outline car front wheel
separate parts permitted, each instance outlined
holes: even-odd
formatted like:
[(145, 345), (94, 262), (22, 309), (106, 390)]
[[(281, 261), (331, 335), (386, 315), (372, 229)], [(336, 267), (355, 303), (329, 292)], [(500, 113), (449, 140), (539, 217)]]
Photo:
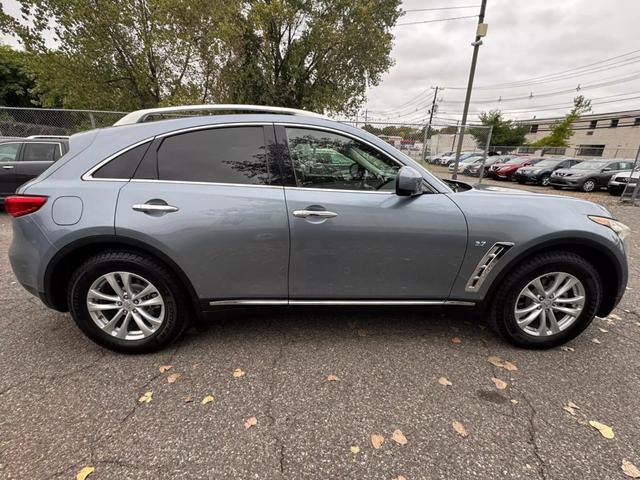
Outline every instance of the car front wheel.
[(88, 337), (106, 348), (127, 353), (144, 353), (159, 350), (175, 340), (186, 327), (189, 310), (186, 297), (177, 279), (164, 265), (151, 258), (133, 252), (121, 251), (110, 251), (93, 256), (79, 266), (72, 277), (68, 294), (71, 315), (78, 326)]
[(582, 190), (585, 192), (591, 192), (595, 190), (597, 185), (596, 181), (592, 179), (589, 179), (584, 182), (582, 186)]
[(594, 267), (582, 257), (569, 252), (558, 251), (537, 255), (526, 261), (508, 275), (498, 289), (491, 308), (490, 323), (494, 330), (516, 346), (542, 349), (558, 346), (576, 337), (592, 322), (601, 300), (602, 290), (600, 279)]
[(548, 186), (550, 182), (550, 176), (548, 175), (543, 175), (540, 180), (540, 184), (543, 186)]

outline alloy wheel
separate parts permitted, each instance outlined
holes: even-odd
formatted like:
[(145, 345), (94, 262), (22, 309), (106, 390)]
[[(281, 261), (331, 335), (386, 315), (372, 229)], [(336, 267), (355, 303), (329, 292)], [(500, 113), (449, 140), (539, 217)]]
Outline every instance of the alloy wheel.
[(592, 192), (595, 188), (595, 181), (593, 180), (587, 180), (583, 185), (583, 191), (588, 192)]
[(548, 186), (550, 182), (550, 177), (547, 175), (546, 175), (542, 177), (541, 184), (543, 186)]
[(531, 281), (522, 289), (517, 298), (514, 310), (516, 322), (519, 328), (529, 335), (541, 337), (554, 335), (567, 329), (574, 323), (583, 311), (586, 296), (584, 286), (578, 278), (566, 272), (553, 272), (541, 275)]
[(146, 338), (155, 333), (162, 324), (165, 316), (165, 303), (158, 289), (146, 279), (136, 274), (118, 271), (102, 275), (95, 280), (89, 289), (86, 300), (88, 312), (94, 323), (104, 332), (114, 337), (125, 340), (138, 340)]

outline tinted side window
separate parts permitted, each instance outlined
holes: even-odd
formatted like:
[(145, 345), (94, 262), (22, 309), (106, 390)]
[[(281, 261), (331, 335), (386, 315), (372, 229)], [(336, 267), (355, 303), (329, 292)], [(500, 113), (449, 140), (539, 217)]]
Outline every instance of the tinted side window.
[(0, 162), (11, 162), (16, 161), (16, 158), (20, 145), (19, 143), (14, 143), (10, 144), (0, 145)]
[(133, 175), (148, 148), (149, 148), (150, 142), (148, 142), (131, 149), (123, 153), (106, 164), (91, 175), (95, 178), (124, 179), (130, 179)]
[(53, 162), (59, 158), (59, 145), (52, 143), (26, 143), (24, 146), (24, 152), (22, 158), (23, 161), (46, 161)]
[(267, 164), (263, 126), (256, 127), (238, 127), (216, 128), (185, 133), (166, 138), (159, 147), (157, 155), (158, 178), (164, 180), (246, 184), (269, 184), (269, 174)]
[(354, 190), (395, 190), (394, 181), (400, 165), (385, 155), (365, 144), (344, 136), (317, 130), (297, 128), (287, 128), (287, 139), (298, 186), (303, 187)]

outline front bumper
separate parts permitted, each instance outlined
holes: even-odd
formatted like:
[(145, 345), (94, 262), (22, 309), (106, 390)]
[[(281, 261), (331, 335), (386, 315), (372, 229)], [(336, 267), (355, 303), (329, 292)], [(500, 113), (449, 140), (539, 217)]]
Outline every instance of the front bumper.
[(518, 170), (515, 174), (515, 179), (518, 181), (537, 183), (540, 181), (541, 175), (532, 173), (526, 173), (518, 172)]
[(562, 177), (552, 176), (550, 180), (550, 185), (554, 186), (572, 188), (580, 188), (585, 179), (578, 177), (577, 178), (571, 177)]

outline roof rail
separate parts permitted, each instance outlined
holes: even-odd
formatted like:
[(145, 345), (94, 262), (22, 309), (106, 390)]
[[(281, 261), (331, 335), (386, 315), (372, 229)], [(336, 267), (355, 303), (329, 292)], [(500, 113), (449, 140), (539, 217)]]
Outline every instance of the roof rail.
[(149, 116), (160, 114), (179, 114), (193, 112), (237, 111), (242, 112), (269, 113), (291, 115), (308, 116), (329, 119), (325, 116), (314, 112), (296, 109), (282, 107), (255, 105), (229, 104), (209, 104), (207, 105), (188, 105), (172, 107), (163, 107), (146, 109), (134, 111), (129, 113), (116, 122), (114, 125), (126, 125), (144, 122)]
[(69, 135), (31, 135), (26, 137), (26, 139), (69, 139)]

